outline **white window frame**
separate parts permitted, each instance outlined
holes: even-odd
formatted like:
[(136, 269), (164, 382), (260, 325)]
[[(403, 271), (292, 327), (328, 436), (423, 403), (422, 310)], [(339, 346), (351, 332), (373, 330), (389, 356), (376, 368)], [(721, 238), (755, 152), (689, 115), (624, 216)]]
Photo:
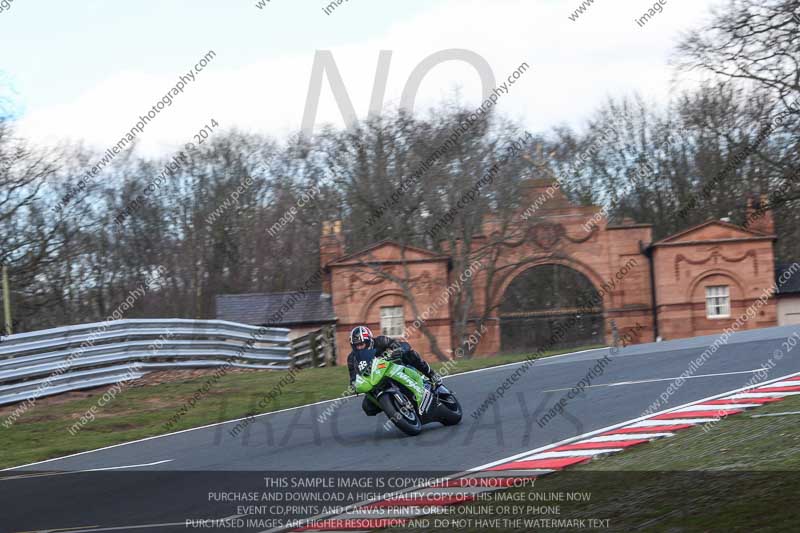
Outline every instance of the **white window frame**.
[(380, 308), (380, 321), (381, 335), (384, 335), (392, 337), (403, 337), (405, 332), (405, 327), (404, 310), (403, 306), (389, 306)]
[(706, 315), (708, 319), (717, 319), (730, 318), (730, 291), (728, 285), (705, 286), (706, 300)]

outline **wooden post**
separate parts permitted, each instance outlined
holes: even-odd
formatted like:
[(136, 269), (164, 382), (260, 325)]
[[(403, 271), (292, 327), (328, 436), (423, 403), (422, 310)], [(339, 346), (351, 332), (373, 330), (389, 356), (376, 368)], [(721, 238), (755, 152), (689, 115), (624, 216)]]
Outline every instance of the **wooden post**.
[(317, 336), (317, 331), (313, 331), (308, 334), (309, 341), (309, 345), (311, 350), (311, 367), (316, 369), (319, 365), (319, 356), (317, 344), (318, 337)]
[(335, 366), (336, 362), (335, 357), (335, 326), (327, 326), (324, 328), (325, 336), (325, 341), (324, 345), (326, 366)]
[(11, 305), (10, 300), (10, 293), (8, 277), (8, 267), (4, 264), (2, 268), (2, 285), (4, 309), (5, 335), (10, 335), (13, 333), (12, 328)]
[(616, 322), (614, 319), (611, 319), (612, 337), (612, 348), (615, 350), (619, 348), (620, 337)]
[(294, 369), (297, 367), (296, 363), (297, 359), (296, 352), (296, 343), (297, 339), (289, 340), (290, 353), (289, 369)]

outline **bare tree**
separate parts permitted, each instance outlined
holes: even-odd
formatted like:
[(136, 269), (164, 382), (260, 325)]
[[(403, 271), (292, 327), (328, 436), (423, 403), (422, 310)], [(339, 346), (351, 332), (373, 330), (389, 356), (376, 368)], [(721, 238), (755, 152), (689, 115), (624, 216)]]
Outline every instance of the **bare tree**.
[(0, 264), (8, 265), (13, 283), (13, 294), (23, 301), (29, 295), (36, 302), (32, 307), (21, 306), (21, 313), (17, 311), (17, 321), (25, 321), (36, 309), (40, 309), (47, 303), (38, 295), (36, 275), (37, 271), (52, 262), (59, 248), (58, 229), (43, 207), (42, 192), (45, 182), (53, 175), (55, 166), (50, 155), (31, 148), (21, 139), (16, 137), (10, 123), (0, 118)]
[[(729, 4), (714, 10), (711, 23), (685, 34), (675, 53), (674, 63), (680, 70), (687, 71), (696, 70), (708, 72), (723, 80), (745, 81), (766, 90), (786, 108), (791, 108), (800, 96), (800, 6), (800, 0), (731, 0)], [(793, 114), (800, 115), (800, 109), (794, 109)]]
[[(770, 202), (781, 230), (790, 230), (795, 241), (798, 234), (791, 230), (797, 227), (797, 209), (800, 198), (800, 183), (797, 172), (800, 165), (800, 55), (800, 0), (732, 0), (729, 4), (714, 11), (710, 23), (685, 34), (675, 53), (674, 61), (679, 73), (699, 72), (709, 74), (714, 80), (744, 88), (763, 103), (761, 115), (757, 120), (762, 126), (762, 132), (752, 144), (753, 157), (761, 162), (762, 174), (769, 179), (769, 188), (760, 192), (780, 190), (781, 195), (771, 195)], [(781, 255), (788, 254), (784, 241), (779, 243)], [(772, 138), (773, 143), (763, 143), (758, 141), (768, 136)]]

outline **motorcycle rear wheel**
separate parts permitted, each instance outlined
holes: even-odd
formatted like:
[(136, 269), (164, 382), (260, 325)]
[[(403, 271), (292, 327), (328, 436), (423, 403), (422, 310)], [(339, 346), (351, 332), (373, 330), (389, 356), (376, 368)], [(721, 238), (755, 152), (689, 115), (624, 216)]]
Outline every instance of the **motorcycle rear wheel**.
[(453, 393), (441, 396), (437, 407), (438, 411), (438, 420), (445, 426), (457, 425), (462, 420), (462, 410), (459, 402)]

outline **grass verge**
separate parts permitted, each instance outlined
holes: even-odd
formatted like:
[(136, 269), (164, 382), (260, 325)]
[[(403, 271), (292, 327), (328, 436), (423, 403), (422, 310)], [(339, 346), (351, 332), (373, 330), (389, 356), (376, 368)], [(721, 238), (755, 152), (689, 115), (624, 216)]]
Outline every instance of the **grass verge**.
[[(293, 383), (281, 387), (282, 393), (260, 410), (257, 406), (266, 393), (277, 388), (286, 372), (263, 372), (229, 373), (220, 377), (202, 398), (169, 429), (163, 426), (206, 382), (208, 378), (199, 378), (182, 382), (127, 388), (105, 406), (96, 407), (104, 389), (95, 396), (57, 404), (34, 406), (9, 428), (0, 425), (1, 454), (0, 468), (14, 466), (209, 424), (302, 405), (339, 397), (348, 385), (347, 367), (298, 370)], [(452, 374), (526, 360), (525, 353), (459, 361)], [(94, 418), (73, 435), (68, 429), (95, 406)], [(548, 352), (544, 357), (586, 349), (585, 348)]]
[[(800, 397), (796, 396), (724, 419), (707, 432), (698, 427), (679, 432), (673, 437), (659, 440), (537, 479), (533, 487), (505, 490), (451, 511), (448, 518), (473, 520), (460, 524), (451, 522), (445, 527), (444, 517), (430, 518), (427, 527), (398, 528), (394, 531), (447, 531), (458, 525), (460, 531), (485, 531), (487, 526), (507, 531), (570, 531), (579, 529), (605, 531), (797, 531), (797, 511), (800, 498), (800, 414), (763, 417), (756, 415), (800, 412)], [(553, 498), (554, 493), (573, 500)], [(423, 526), (422, 518), (413, 525)], [(555, 520), (574, 520), (569, 523)]]

